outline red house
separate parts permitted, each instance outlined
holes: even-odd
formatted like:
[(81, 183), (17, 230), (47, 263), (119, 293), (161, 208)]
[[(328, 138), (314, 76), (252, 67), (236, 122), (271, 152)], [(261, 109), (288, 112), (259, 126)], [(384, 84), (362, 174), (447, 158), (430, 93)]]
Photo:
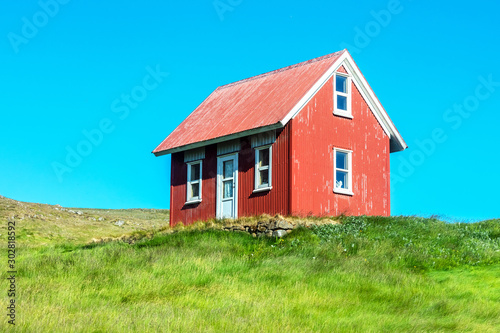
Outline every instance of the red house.
[(172, 132), (153, 152), (157, 156), (171, 154), (171, 226), (181, 221), (186, 224), (213, 218), (234, 218), (265, 213), (287, 215), (390, 215), (390, 153), (404, 150), (408, 147), (346, 49), (326, 56), (219, 87)]

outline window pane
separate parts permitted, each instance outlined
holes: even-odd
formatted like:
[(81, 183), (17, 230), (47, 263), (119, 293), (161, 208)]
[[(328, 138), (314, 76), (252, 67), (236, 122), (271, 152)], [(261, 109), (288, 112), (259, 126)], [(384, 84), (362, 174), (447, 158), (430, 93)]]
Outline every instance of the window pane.
[(199, 196), (199, 183), (195, 184), (191, 184), (191, 194), (190, 198), (200, 197)]
[(259, 187), (262, 185), (268, 185), (269, 183), (269, 170), (267, 169), (265, 170), (263, 170), (259, 171)]
[(342, 110), (347, 111), (347, 98), (346, 96), (342, 96), (338, 95), (337, 98), (337, 109), (338, 109)]
[(223, 196), (224, 199), (228, 198), (232, 198), (233, 196), (233, 181), (231, 180), (227, 181), (224, 181), (223, 184), (224, 191)]
[(196, 164), (192, 164), (191, 167), (191, 181), (195, 181), (200, 179), (200, 164), (198, 163)]
[(337, 75), (336, 76), (336, 91), (344, 93), (347, 93), (347, 78), (343, 76)]
[(269, 148), (265, 149), (263, 149), (259, 150), (259, 167), (268, 166), (269, 164)]
[(348, 172), (336, 171), (336, 181), (335, 188), (342, 189), (348, 189), (349, 188), (348, 179)]
[(344, 169), (347, 170), (348, 168), (348, 154), (346, 153), (336, 151), (336, 168), (340, 169)]
[(233, 161), (231, 160), (229, 161), (224, 161), (223, 165), (224, 173), (224, 178), (232, 178), (233, 176)]

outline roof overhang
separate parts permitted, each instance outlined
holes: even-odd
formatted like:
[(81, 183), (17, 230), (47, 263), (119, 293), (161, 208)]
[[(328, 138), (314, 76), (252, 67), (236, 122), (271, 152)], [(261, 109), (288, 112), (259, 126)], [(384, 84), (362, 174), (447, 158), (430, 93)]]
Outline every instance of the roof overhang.
[(277, 129), (282, 128), (302, 110), (315, 95), (329, 80), (342, 65), (352, 77), (352, 80), (382, 128), (390, 140), (390, 153), (395, 152), (402, 151), (408, 148), (405, 142), (387, 113), (383, 107), (347, 50), (345, 50), (342, 54), (330, 67), (322, 76), (308, 91), (284, 118), (275, 124), (256, 128), (215, 138), (209, 140), (201, 141), (152, 153), (156, 156), (160, 156), (188, 150), (239, 138)]
[(197, 142), (190, 144), (165, 150), (158, 152), (153, 152), (156, 157), (161, 156), (178, 152), (189, 150), (223, 142), (240, 138), (261, 133), (281, 128), (285, 126), (280, 122), (277, 123), (272, 125), (261, 127), (220, 137), (209, 140)]

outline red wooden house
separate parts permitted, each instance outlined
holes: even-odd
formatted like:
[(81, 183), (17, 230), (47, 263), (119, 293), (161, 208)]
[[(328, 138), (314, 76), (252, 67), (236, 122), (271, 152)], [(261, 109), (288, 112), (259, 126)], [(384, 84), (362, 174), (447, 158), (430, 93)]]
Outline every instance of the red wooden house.
[(213, 218), (232, 218), (262, 214), (300, 215), (377, 215), (388, 216), (390, 212), (390, 153), (405, 150), (407, 146), (391, 120), (347, 51), (339, 52), (247, 79), (219, 87), (174, 130), (153, 152), (157, 156), (171, 154), (171, 226), (181, 221), (186, 224)]

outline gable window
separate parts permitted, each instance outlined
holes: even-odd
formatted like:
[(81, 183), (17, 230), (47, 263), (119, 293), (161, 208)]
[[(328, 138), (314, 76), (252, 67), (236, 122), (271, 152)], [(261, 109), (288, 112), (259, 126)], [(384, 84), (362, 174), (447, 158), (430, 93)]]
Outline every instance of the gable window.
[(334, 192), (344, 194), (353, 195), (352, 188), (352, 151), (342, 149), (334, 148)]
[(350, 77), (346, 74), (340, 73), (336, 73), (334, 80), (334, 114), (345, 117), (352, 118), (351, 107), (351, 94), (350, 90), (351, 86), (351, 81)]
[(255, 187), (254, 192), (261, 191), (270, 190), (272, 187), (271, 179), (272, 181), (272, 147), (270, 145), (261, 147), (255, 149)]
[(187, 163), (187, 203), (196, 203), (201, 202), (202, 197), (201, 193), (202, 189), (202, 161), (196, 161)]

